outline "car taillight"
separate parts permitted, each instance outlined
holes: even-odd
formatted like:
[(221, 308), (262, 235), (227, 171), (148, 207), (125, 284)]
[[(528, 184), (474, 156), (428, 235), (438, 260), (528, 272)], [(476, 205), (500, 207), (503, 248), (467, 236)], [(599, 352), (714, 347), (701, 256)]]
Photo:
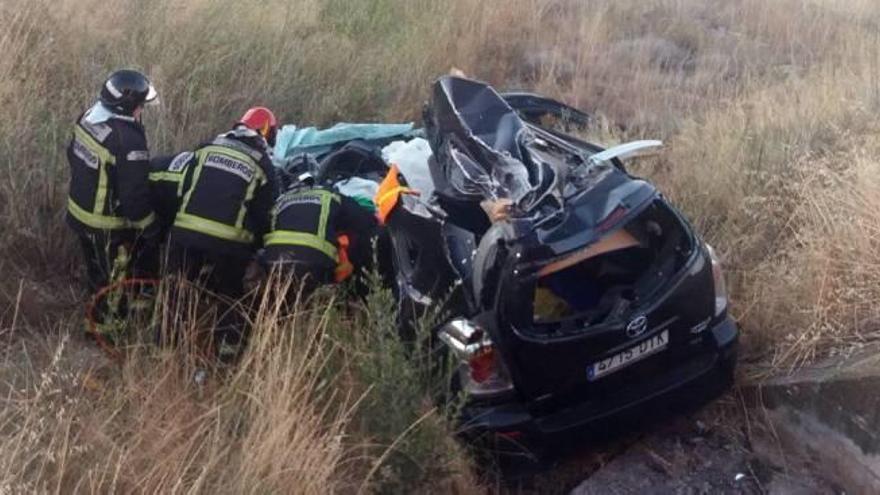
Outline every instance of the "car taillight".
[(484, 383), (491, 379), (497, 366), (494, 348), (490, 347), (484, 347), (468, 360), (468, 364), (471, 380), (477, 383)]
[(708, 251), (711, 263), (714, 284), (715, 302), (715, 316), (719, 315), (727, 308), (728, 302), (728, 295), (725, 280), (720, 261), (714, 249), (709, 244), (705, 244)]
[(445, 325), (438, 334), (440, 340), (448, 346), (458, 362), (458, 378), (462, 388), (467, 394), (476, 398), (483, 398), (495, 396), (512, 390), (513, 386), (503, 360), (486, 332), (470, 321), (463, 319), (456, 319)]

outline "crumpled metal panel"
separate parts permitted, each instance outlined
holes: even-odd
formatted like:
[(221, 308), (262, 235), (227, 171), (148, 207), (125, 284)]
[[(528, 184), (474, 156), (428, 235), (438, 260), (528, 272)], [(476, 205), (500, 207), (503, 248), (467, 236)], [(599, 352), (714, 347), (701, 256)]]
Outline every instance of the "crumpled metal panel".
[(523, 152), (522, 143), (529, 138), (528, 128), (518, 115), (491, 86), (480, 82), (462, 78), (447, 76), (436, 81), (426, 124), (429, 140), (446, 183), (440, 192), (461, 201), (507, 198), (517, 203), (543, 182), (543, 168), (532, 163)]

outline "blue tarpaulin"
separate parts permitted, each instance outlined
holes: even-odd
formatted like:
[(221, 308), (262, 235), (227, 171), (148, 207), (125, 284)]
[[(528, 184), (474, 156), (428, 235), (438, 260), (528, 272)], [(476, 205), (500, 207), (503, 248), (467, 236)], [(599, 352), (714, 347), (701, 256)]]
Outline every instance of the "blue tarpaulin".
[(412, 123), (400, 124), (344, 123), (338, 123), (332, 127), (325, 129), (310, 127), (299, 128), (293, 125), (285, 125), (279, 130), (274, 151), (276, 161), (283, 163), (295, 156), (305, 153), (313, 155), (321, 155), (333, 150), (338, 145), (356, 139), (369, 140), (381, 140), (409, 136), (412, 132), (414, 127)]

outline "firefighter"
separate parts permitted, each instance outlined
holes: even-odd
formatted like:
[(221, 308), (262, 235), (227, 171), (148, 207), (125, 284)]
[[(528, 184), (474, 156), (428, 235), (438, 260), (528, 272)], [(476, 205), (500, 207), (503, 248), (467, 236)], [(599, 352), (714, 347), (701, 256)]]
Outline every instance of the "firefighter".
[(282, 270), (285, 275), (292, 275), (297, 283), (303, 284), (302, 288), (307, 294), (319, 285), (347, 280), (358, 268), (367, 267), (372, 260), (372, 241), (376, 233), (377, 221), (373, 213), (351, 198), (320, 187), (314, 187), (309, 179), (296, 185), (279, 197), (272, 212), (271, 232), (265, 237), (262, 262), (267, 270)]
[(70, 174), (66, 221), (78, 236), (86, 262), (89, 289), (93, 293), (108, 285), (115, 267), (117, 271), (124, 271), (119, 277), (155, 277), (158, 267), (158, 226), (151, 202), (148, 182), (149, 152), (141, 115), (144, 105), (156, 99), (157, 93), (147, 77), (135, 70), (120, 70), (111, 74), (104, 82), (97, 102), (77, 118), (67, 150)]
[(170, 270), (191, 281), (200, 283), (211, 292), (220, 296), (219, 306), (220, 316), (214, 335), (215, 348), (221, 360), (232, 360), (238, 355), (243, 344), (244, 321), (240, 310), (235, 309), (235, 304), (244, 294), (243, 280), (246, 268), (269, 229), (269, 214), (277, 194), (277, 179), (270, 155), (277, 130), (277, 120), (269, 109), (256, 107), (247, 111), (234, 128), (195, 150), (192, 164), (187, 169), (188, 182), (170, 232), (168, 262)]

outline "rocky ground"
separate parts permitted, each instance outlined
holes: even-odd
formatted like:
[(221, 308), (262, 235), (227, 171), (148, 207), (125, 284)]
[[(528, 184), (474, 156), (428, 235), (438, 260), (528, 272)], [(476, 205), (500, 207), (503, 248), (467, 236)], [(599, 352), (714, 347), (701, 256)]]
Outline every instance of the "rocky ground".
[(600, 444), (576, 449), (507, 485), (502, 491), (513, 494), (569, 493), (573, 495), (638, 494), (818, 494), (844, 493), (841, 489), (823, 478), (811, 460), (782, 448), (774, 433), (759, 416), (761, 408), (744, 409), (739, 392), (733, 392), (711, 405), (694, 413), (678, 416), (641, 432), (632, 433)]

